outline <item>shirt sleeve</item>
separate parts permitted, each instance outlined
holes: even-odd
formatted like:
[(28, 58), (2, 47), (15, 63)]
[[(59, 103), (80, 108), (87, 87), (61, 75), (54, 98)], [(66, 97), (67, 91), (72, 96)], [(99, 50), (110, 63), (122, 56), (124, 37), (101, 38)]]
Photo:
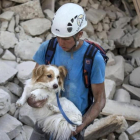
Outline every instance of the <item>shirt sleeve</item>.
[(39, 64), (40, 65), (46, 64), (45, 61), (45, 57), (46, 51), (48, 46), (49, 40), (46, 41), (42, 43), (37, 51), (33, 57), (33, 60)]
[(98, 51), (95, 56), (94, 59), (92, 68), (91, 77), (91, 84), (96, 84), (103, 83), (105, 78), (105, 62), (102, 56), (99, 51)]

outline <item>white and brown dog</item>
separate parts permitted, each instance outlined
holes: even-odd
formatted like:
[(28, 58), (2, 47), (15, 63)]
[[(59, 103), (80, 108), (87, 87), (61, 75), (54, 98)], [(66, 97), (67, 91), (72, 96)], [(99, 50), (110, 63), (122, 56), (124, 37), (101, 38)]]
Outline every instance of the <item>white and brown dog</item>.
[[(66, 69), (63, 66), (57, 67), (53, 65), (40, 65), (33, 70), (32, 78), (29, 80), (27, 82), (22, 95), (20, 99), (17, 101), (16, 105), (18, 106), (22, 106), (27, 100), (30, 96), (34, 97), (36, 101), (39, 100), (47, 99), (47, 101), (45, 105), (41, 108), (33, 108), (33, 112), (38, 124), (42, 129), (45, 133), (53, 134), (53, 138), (54, 136), (56, 140), (68, 140), (71, 134), (71, 132), (76, 130), (76, 125), (72, 125), (67, 122), (60, 112), (57, 104), (56, 93), (60, 93), (61, 90), (64, 90), (63, 84), (67, 73)], [(78, 125), (82, 125), (82, 115), (81, 113), (73, 103), (64, 97), (60, 97), (62, 98), (59, 98), (61, 106), (62, 106), (63, 110), (69, 119), (74, 123)]]

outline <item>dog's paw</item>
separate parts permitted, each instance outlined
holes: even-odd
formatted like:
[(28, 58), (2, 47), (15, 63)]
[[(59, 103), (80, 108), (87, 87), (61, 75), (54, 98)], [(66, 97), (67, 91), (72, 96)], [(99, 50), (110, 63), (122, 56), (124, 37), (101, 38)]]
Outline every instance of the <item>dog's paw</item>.
[(57, 107), (52, 104), (48, 104), (50, 103), (47, 104), (49, 109), (52, 111), (57, 113), (60, 112), (58, 107)]
[(18, 101), (17, 99), (16, 106), (17, 107), (21, 107), (25, 104), (24, 103), (23, 101), (19, 99)]

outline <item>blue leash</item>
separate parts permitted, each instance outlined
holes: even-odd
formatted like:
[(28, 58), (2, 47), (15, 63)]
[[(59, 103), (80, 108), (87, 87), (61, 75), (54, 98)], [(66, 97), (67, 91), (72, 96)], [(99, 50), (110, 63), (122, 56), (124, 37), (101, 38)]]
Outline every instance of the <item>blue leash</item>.
[[(66, 115), (62, 108), (60, 103), (59, 98), (58, 91), (56, 94), (57, 99), (57, 103), (60, 111), (63, 116), (66, 120), (67, 122), (73, 125), (78, 125), (74, 123), (70, 120), (69, 119)], [(69, 139), (72, 140), (78, 140), (73, 136)]]
[(68, 123), (69, 123), (73, 125), (78, 125), (74, 123), (70, 120), (69, 119), (64, 112), (61, 106), (59, 99), (58, 93), (56, 93), (57, 101), (58, 106), (61, 113)]
[[(64, 112), (61, 106), (59, 99), (58, 93), (56, 93), (57, 101), (58, 106), (61, 113), (68, 123), (72, 124), (73, 125), (78, 125), (74, 123), (70, 120), (69, 119)], [(78, 140), (73, 136), (69, 139), (72, 140)], [(53, 135), (51, 135), (49, 139), (49, 140), (53, 140)]]

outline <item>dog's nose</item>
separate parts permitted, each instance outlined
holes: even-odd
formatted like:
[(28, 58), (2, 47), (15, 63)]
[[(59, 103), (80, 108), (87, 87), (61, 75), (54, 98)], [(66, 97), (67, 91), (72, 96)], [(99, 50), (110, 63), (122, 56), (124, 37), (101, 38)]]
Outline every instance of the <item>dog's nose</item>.
[(58, 86), (59, 85), (55, 84), (53, 86), (54, 89), (58, 88)]

